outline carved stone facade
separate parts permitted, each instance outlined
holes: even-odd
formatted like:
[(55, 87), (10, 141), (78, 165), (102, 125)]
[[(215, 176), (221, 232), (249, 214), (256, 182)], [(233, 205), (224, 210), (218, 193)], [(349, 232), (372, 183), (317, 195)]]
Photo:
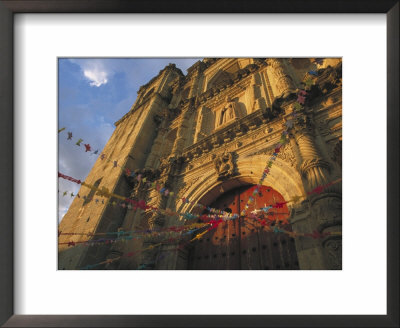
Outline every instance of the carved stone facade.
[[(240, 185), (253, 185), (257, 183), (293, 109), (298, 90), (310, 76), (307, 72), (316, 71), (315, 84), (311, 86), (304, 108), (296, 117), (295, 124), (289, 132), (290, 142), (282, 148), (264, 184), (272, 187), (288, 200), (296, 196), (302, 196), (304, 201), (290, 204), (292, 230), (299, 233), (324, 232), (336, 232), (324, 238), (296, 237), (295, 243), (300, 269), (341, 269), (341, 222), (341, 183), (334, 183), (318, 194), (308, 194), (315, 188), (341, 178), (341, 98), (341, 59), (331, 58), (316, 66), (311, 59), (253, 58), (207, 58), (194, 64), (185, 75), (171, 63), (138, 91), (138, 97), (128, 113), (115, 123), (116, 129), (103, 151), (126, 169), (168, 189), (173, 195), (165, 195), (144, 183), (128, 176), (124, 170), (114, 170), (112, 163), (98, 159), (85, 182), (102, 186), (116, 194), (137, 200), (144, 200), (149, 206), (181, 213), (196, 213), (195, 203), (210, 205), (220, 194)], [(101, 265), (95, 269), (136, 269), (144, 266), (148, 269), (187, 269), (189, 249), (178, 247), (186, 237), (179, 241), (166, 241), (158, 248), (159, 239), (132, 240), (116, 245), (102, 243), (94, 247), (69, 247), (63, 244), (59, 249), (59, 269), (74, 269), (122, 256), (120, 260)], [(103, 204), (85, 203), (76, 197), (58, 229), (65, 232), (98, 233), (166, 228), (185, 224), (181, 217), (162, 214), (150, 210), (122, 208), (107, 201)], [(85, 236), (60, 235), (60, 242), (85, 240)], [(85, 195), (91, 191), (83, 186), (78, 193)], [(189, 198), (191, 202), (184, 202), (181, 198)], [(124, 256), (133, 252), (139, 255)]]

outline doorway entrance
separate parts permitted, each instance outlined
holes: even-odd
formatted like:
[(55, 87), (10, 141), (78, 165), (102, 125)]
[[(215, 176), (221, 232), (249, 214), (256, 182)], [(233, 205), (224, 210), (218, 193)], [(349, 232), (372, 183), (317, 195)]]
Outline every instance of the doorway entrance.
[[(249, 217), (241, 218), (221, 223), (216, 230), (212, 230), (199, 240), (195, 241), (189, 255), (188, 269), (197, 270), (294, 270), (299, 268), (294, 239), (283, 233), (275, 233), (270, 231), (258, 221)], [(250, 196), (254, 197), (254, 201), (249, 207), (246, 213), (284, 201), (282, 195), (271, 187), (262, 186), (257, 195), (252, 195), (256, 186), (242, 186), (221, 194), (209, 207), (227, 211), (238, 215), (244, 208)], [(266, 213), (276, 219), (282, 220), (289, 218), (288, 207), (284, 203), (281, 208), (272, 208)], [(282, 226), (283, 229), (291, 231), (290, 223)]]

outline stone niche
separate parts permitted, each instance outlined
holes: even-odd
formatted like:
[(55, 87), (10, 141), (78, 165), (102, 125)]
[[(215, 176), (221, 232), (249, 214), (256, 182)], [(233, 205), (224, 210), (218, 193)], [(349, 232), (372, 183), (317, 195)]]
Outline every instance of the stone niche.
[(215, 129), (217, 129), (227, 125), (240, 118), (240, 106), (237, 101), (233, 100), (228, 96), (225, 98), (225, 102), (223, 106), (216, 110), (215, 114), (216, 118), (215, 123)]

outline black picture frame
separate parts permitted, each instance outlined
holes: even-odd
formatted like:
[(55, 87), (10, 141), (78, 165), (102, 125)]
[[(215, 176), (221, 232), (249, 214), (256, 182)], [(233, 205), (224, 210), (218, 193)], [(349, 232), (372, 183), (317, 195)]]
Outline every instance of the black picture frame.
[[(95, 0), (91, 1), (55, 0), (24, 1), (14, 0), (0, 0), (0, 106), (1, 110), (0, 129), (0, 182), (0, 323), (5, 327), (159, 327), (163, 326), (190, 327), (204, 326), (209, 327), (291, 327), (399, 327), (399, 158), (399, 0), (310, 0), (306, 1), (298, 0), (225, 0), (221, 1), (207, 0), (200, 1), (174, 0), (141, 0), (137, 1), (123, 0)], [(253, 315), (249, 316), (201, 315), (190, 316), (186, 315), (119, 315), (115, 316), (85, 315), (14, 315), (13, 280), (13, 178), (14, 174), (13, 151), (13, 16), (17, 13), (384, 13), (387, 17), (387, 247), (387, 315)]]

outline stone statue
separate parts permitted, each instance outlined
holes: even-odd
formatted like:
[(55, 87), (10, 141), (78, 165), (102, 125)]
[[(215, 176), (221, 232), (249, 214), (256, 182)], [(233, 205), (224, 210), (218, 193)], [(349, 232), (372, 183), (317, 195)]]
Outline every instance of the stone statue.
[(237, 109), (238, 104), (234, 101), (233, 101), (227, 96), (226, 98), (227, 104), (221, 111), (220, 118), (217, 125), (218, 126), (224, 125), (226, 123), (234, 119), (239, 117), (238, 107)]

